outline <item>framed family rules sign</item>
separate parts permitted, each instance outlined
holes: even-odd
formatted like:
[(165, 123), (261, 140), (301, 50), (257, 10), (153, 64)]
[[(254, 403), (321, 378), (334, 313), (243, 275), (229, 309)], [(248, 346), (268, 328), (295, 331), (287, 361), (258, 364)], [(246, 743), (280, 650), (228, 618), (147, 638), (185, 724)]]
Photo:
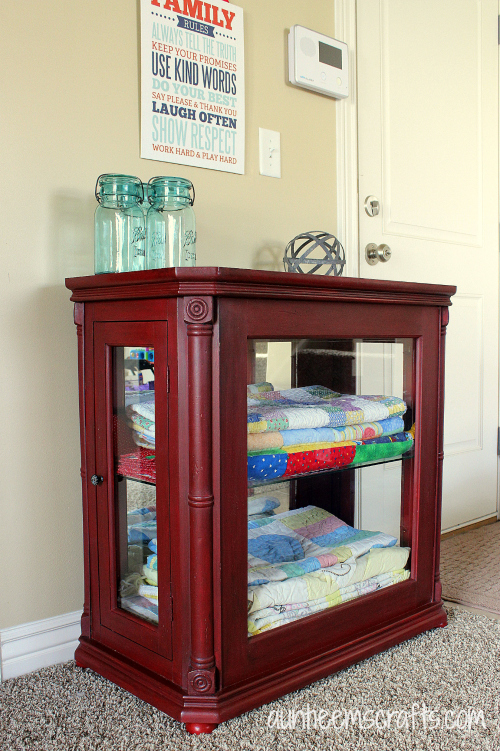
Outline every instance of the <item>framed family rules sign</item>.
[(243, 9), (224, 0), (141, 0), (141, 158), (156, 160), (243, 174), (245, 155), (245, 103)]

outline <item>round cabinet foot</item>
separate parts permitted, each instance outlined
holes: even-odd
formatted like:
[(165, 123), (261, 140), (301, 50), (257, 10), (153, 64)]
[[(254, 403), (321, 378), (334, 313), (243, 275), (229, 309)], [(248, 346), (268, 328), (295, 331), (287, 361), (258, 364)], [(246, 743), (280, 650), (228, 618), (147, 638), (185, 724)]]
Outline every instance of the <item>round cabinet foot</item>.
[(192, 734), (207, 734), (212, 732), (218, 725), (210, 723), (186, 723), (185, 728), (186, 726), (186, 731)]

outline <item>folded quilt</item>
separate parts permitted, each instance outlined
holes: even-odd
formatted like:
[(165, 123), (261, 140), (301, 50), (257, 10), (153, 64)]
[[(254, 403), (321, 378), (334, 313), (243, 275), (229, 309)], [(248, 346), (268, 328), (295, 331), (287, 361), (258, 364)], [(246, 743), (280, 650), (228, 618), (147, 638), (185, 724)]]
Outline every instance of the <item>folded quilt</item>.
[[(251, 386), (247, 387), (247, 403), (248, 407), (259, 407), (259, 409), (268, 407), (285, 406), (309, 405), (320, 404), (333, 398), (341, 396), (341, 394), (319, 385), (312, 386), (279, 390), (268, 390), (264, 389), (257, 391), (249, 391)], [(259, 384), (262, 386), (273, 386), (270, 384)]]
[(140, 584), (138, 590), (138, 594), (144, 597), (149, 600), (155, 604), (158, 604), (158, 587), (156, 586), (145, 584)]
[(398, 546), (381, 547), (377, 543), (364, 553), (354, 554), (342, 560), (342, 555), (336, 564), (309, 572), (295, 578), (288, 578), (281, 581), (270, 581), (248, 588), (248, 608), (249, 614), (264, 608), (294, 603), (303, 603), (333, 594), (339, 589), (394, 570), (405, 568), (409, 554), (409, 548), (402, 548)]
[(137, 446), (146, 448), (154, 451), (155, 447), (155, 439), (154, 434), (151, 439), (143, 433), (138, 433), (134, 431), (132, 435), (134, 441)]
[(406, 403), (397, 397), (376, 395), (370, 396), (342, 395), (320, 386), (310, 386), (286, 391), (255, 394), (246, 398), (250, 403), (247, 410), (247, 433), (258, 433), (326, 427), (335, 428), (383, 420), (390, 417), (403, 415), (406, 410)]
[(331, 469), (337, 469), (362, 463), (380, 461), (400, 456), (410, 450), (414, 444), (411, 433), (397, 433), (365, 441), (346, 441), (335, 443), (322, 443), (293, 446), (285, 446), (280, 449), (271, 449), (248, 453), (247, 462), (248, 482), (249, 486), (273, 482), (279, 479)]
[(133, 510), (127, 513), (127, 524), (129, 525), (136, 524), (141, 522), (155, 520), (156, 518), (156, 506), (147, 506), (149, 507), (144, 507)]
[(248, 515), (250, 517), (254, 517), (261, 514), (274, 514), (274, 509), (279, 507), (280, 503), (276, 498), (268, 496), (249, 496), (247, 501)]
[(135, 444), (141, 447), (150, 448), (155, 448), (155, 408), (154, 391), (151, 397), (148, 401), (142, 400), (133, 404), (129, 404), (126, 408), (127, 424), (132, 430), (132, 436)]
[(397, 457), (409, 451), (413, 446), (414, 440), (413, 435), (409, 432), (387, 436), (383, 436), (372, 441), (367, 441), (357, 444), (355, 457), (352, 465), (356, 465), (369, 462), (375, 462)]
[(146, 521), (130, 525), (128, 525), (128, 544), (141, 543), (149, 543), (153, 538), (156, 539), (157, 533), (157, 524), (156, 519), (152, 520)]
[(257, 451), (272, 448), (280, 448), (288, 446), (321, 443), (331, 443), (358, 440), (367, 440), (386, 435), (390, 435), (404, 431), (404, 422), (401, 416), (397, 416), (378, 421), (346, 426), (342, 428), (322, 428), (296, 429), (258, 433), (249, 433), (247, 437), (248, 451)]
[(248, 619), (248, 629), (249, 635), (256, 635), (263, 632), (327, 609), (397, 583), (409, 579), (410, 571), (399, 569), (339, 588), (331, 594), (312, 600), (301, 603), (282, 604), (262, 609), (251, 614)]
[(155, 392), (153, 387), (152, 389), (153, 380), (148, 385), (148, 389), (144, 389), (139, 392), (136, 390), (131, 390), (130, 392), (127, 388), (125, 393), (126, 399), (126, 406), (133, 405), (140, 403), (143, 404), (147, 402), (154, 402), (155, 398)]
[(133, 440), (136, 445), (154, 449), (155, 445), (155, 425), (153, 422), (152, 426), (147, 427), (144, 425), (139, 425), (131, 420), (127, 421), (128, 428), (133, 428), (131, 433)]
[(148, 546), (150, 550), (154, 553), (157, 553), (157, 538), (155, 537), (149, 541)]
[(142, 447), (138, 447), (136, 451), (119, 456), (117, 464), (117, 473), (131, 478), (149, 482), (156, 483), (156, 474), (155, 451)]
[(155, 429), (155, 421), (145, 417), (135, 412), (132, 407), (127, 407), (126, 410), (127, 418), (128, 416), (127, 423), (128, 425), (138, 432), (149, 432), (154, 435)]
[(138, 594), (127, 597), (121, 597), (121, 607), (138, 615), (146, 619), (158, 623), (158, 604)]
[(150, 424), (155, 422), (155, 406), (154, 393), (151, 399), (147, 401), (141, 400), (126, 407), (126, 414), (132, 421), (136, 421), (140, 423), (139, 418), (145, 418)]
[(249, 384), (247, 386), (247, 395), (256, 394), (263, 392), (269, 392), (274, 391), (273, 385), (268, 382), (259, 382), (261, 383)]
[(158, 573), (156, 569), (152, 569), (146, 564), (144, 564), (142, 572), (147, 584), (151, 585), (158, 586)]
[[(309, 506), (282, 513), (266, 519), (248, 521), (248, 572), (249, 598), (264, 585), (293, 579), (292, 588), (304, 575), (348, 561), (350, 568), (342, 574), (352, 579), (351, 566), (353, 561), (374, 548), (387, 548), (396, 544), (396, 538), (385, 533), (354, 529), (333, 515), (320, 508)], [(312, 599), (308, 596), (298, 601)], [(259, 602), (257, 609), (265, 606)], [(396, 569), (402, 566), (391, 566)]]

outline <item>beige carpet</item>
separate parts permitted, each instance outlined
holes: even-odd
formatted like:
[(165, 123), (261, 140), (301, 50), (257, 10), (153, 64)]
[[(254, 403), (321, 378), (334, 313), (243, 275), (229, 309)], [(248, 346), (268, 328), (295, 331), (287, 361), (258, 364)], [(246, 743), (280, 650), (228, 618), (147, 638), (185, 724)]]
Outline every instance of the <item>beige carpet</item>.
[[(180, 724), (94, 673), (77, 668), (73, 662), (40, 671), (0, 684), (0, 751), (236, 751), (240, 749), (253, 751), (500, 751), (499, 707), (500, 687), (500, 622), (468, 612), (450, 608), (448, 627), (428, 632), (270, 704), (223, 724), (208, 736), (189, 736)], [(351, 723), (346, 714), (360, 709), (360, 718)], [(336, 727), (326, 725), (336, 710)], [(295, 713), (295, 729), (288, 726)], [(478, 725), (473, 719), (471, 709), (475, 709)], [(309, 729), (306, 720), (309, 707)]]
[(448, 538), (441, 543), (441, 578), (443, 589), (443, 599), (486, 610), (500, 614), (500, 521), (471, 531)]

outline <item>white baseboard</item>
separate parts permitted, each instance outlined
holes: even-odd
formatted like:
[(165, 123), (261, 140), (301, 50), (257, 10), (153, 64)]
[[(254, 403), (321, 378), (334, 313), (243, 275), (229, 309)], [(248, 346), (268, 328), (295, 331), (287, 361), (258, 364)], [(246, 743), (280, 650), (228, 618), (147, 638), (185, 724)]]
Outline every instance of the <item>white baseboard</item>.
[(36, 670), (64, 662), (73, 659), (81, 631), (80, 626), (81, 610), (71, 613), (6, 629), (0, 631), (0, 681), (23, 675)]

